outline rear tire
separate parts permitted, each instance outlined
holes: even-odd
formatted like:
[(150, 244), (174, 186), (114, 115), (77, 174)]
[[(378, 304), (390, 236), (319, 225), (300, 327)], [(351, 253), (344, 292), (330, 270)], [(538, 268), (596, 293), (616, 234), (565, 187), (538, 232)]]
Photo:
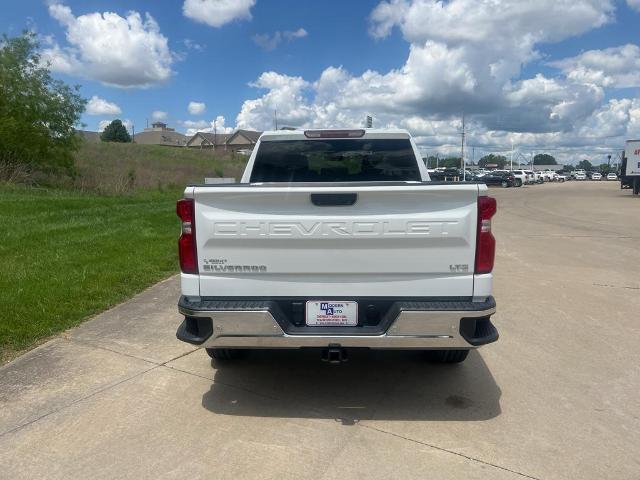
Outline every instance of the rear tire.
[(518, 179), (516, 179), (515, 182), (515, 187), (522, 187), (523, 183), (522, 180)]
[(243, 356), (244, 351), (240, 349), (214, 348), (205, 348), (206, 352), (212, 359), (224, 361), (229, 361), (238, 359)]
[(448, 364), (459, 363), (463, 362), (467, 357), (469, 353), (469, 350), (430, 350), (426, 352), (427, 360), (434, 363)]
[(506, 188), (510, 186), (509, 185), (508, 182), (504, 181), (502, 182), (501, 183), (502, 188)]

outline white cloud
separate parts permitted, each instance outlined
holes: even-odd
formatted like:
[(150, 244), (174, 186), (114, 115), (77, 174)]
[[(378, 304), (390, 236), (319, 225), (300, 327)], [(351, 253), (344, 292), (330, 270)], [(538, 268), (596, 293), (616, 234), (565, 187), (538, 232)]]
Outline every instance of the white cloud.
[(52, 37), (49, 37), (48, 46), (41, 51), (41, 62), (49, 67), (52, 71), (70, 75), (74, 75), (83, 70), (83, 66), (80, 60), (72, 53), (67, 50), (63, 50), (55, 41)]
[[(104, 131), (107, 126), (113, 121), (113, 119), (111, 120), (101, 120), (98, 124), (98, 131), (100, 132)], [(133, 125), (132, 121), (128, 119), (124, 119), (126, 120), (122, 120), (122, 123), (129, 132), (131, 133)]]
[(182, 121), (181, 124), (188, 129), (195, 129), (195, 130), (208, 128), (210, 126), (210, 122), (205, 120), (199, 120), (195, 121), (191, 120), (185, 120), (187, 121)]
[(173, 57), (168, 45), (167, 38), (161, 33), (158, 24), (148, 12), (143, 18), (140, 13), (131, 11), (124, 17), (112, 12), (92, 13), (75, 17), (68, 6), (58, 3), (51, 3), (49, 7), (49, 14), (65, 28), (68, 46), (62, 48), (54, 41), (42, 51), (43, 60), (51, 62), (52, 70), (68, 74), (90, 78), (111, 86), (124, 87), (145, 87), (168, 80), (172, 74)]
[(229, 133), (233, 132), (234, 128), (225, 126), (225, 116), (217, 116), (215, 119), (209, 122), (205, 121), (189, 121), (189, 120), (181, 122), (183, 126), (187, 127), (185, 134), (188, 136), (192, 136), (198, 132), (206, 132), (211, 133), (215, 131), (217, 134)]
[(250, 10), (255, 4), (255, 0), (185, 0), (183, 4), (183, 15), (197, 22), (203, 23), (216, 28), (220, 27), (235, 20), (249, 20), (252, 18)]
[[(446, 3), (434, 0), (415, 0), (411, 2), (400, 0), (382, 1), (370, 15), (371, 31), (373, 35), (381, 38), (390, 34), (392, 28), (398, 27), (406, 40), (416, 48), (426, 48), (425, 55), (430, 56), (430, 50), (439, 49), (438, 55), (430, 64), (434, 67), (447, 67), (451, 57), (455, 57), (458, 69), (467, 69), (470, 74), (454, 79), (447, 79), (454, 93), (471, 75), (475, 83), (474, 92), (476, 97), (493, 94), (513, 78), (519, 76), (522, 65), (538, 58), (537, 44), (555, 42), (586, 32), (612, 20), (614, 6), (611, 0), (539, 0), (535, 2), (526, 2), (519, 0), (453, 0)], [(447, 89), (442, 94), (448, 94)]]
[(168, 112), (162, 111), (157, 110), (152, 112), (151, 116), (152, 120), (157, 121), (161, 121), (166, 120), (168, 116)]
[[(453, 0), (446, 3), (436, 0), (392, 0), (381, 2), (370, 15), (371, 31), (374, 36), (381, 37), (387, 36), (395, 26), (399, 27), (406, 39), (413, 43), (422, 43), (428, 40), (443, 41), (451, 45), (475, 42), (483, 42), (483, 46), (498, 49), (504, 48), (497, 39), (508, 39), (510, 44), (515, 44), (517, 40), (524, 40), (524, 47), (529, 48), (542, 41), (557, 41), (599, 27), (612, 19), (614, 4), (609, 0), (539, 0), (535, 2), (524, 2), (520, 0)], [(517, 45), (507, 45), (513, 49)]]
[(522, 78), (523, 66), (543, 58), (537, 49), (539, 45), (557, 42), (583, 33), (613, 21), (614, 6), (611, 0), (540, 0), (536, 2), (523, 2), (519, 0), (392, 0), (381, 2), (370, 15), (370, 33), (380, 41), (397, 27), (409, 44), (409, 53), (404, 63), (397, 68), (384, 72), (369, 70), (355, 76), (340, 66), (327, 67), (316, 80), (265, 71), (251, 86), (263, 90), (257, 98), (244, 101), (236, 122), (240, 128), (268, 129), (273, 127), (276, 109), (279, 124), (300, 127), (347, 127), (362, 126), (366, 114), (374, 114), (374, 125), (409, 128), (424, 148), (459, 151), (460, 116), (465, 112), (470, 130), (468, 137), (472, 144), (489, 148), (510, 148), (510, 141), (538, 148), (560, 146), (564, 149), (581, 148), (579, 138), (601, 109), (607, 113), (614, 105), (602, 106), (606, 93), (602, 84), (581, 81), (569, 75), (549, 78), (541, 74), (528, 78)]
[(279, 74), (275, 72), (265, 72), (257, 80), (249, 85), (262, 89), (268, 89), (267, 93), (258, 99), (245, 101), (236, 121), (239, 128), (269, 129), (274, 127), (274, 114), (277, 109), (278, 125), (298, 126), (305, 125), (312, 121), (314, 115), (313, 108), (303, 96), (303, 91), (311, 85), (300, 77), (293, 77)]
[(195, 50), (193, 51), (201, 52), (205, 50), (205, 45), (196, 42), (188, 38), (185, 38), (182, 43), (189, 50)]
[(283, 36), (288, 39), (292, 39), (303, 38), (307, 36), (308, 36), (308, 32), (303, 28), (298, 28), (297, 30), (293, 31), (285, 31), (283, 32)]
[(640, 86), (640, 47), (633, 44), (599, 50), (590, 50), (573, 57), (549, 63), (562, 70), (567, 77), (577, 82), (584, 83), (591, 83), (607, 87), (627, 88)]
[(86, 109), (86, 113), (90, 115), (119, 115), (121, 112), (121, 108), (117, 104), (109, 102), (106, 100), (94, 95), (88, 102)]
[(258, 34), (253, 36), (253, 41), (265, 51), (270, 51), (276, 48), (284, 41), (292, 41), (292, 40), (306, 37), (309, 33), (303, 28), (299, 28), (298, 30), (292, 31), (277, 31), (272, 34)]
[(383, 38), (389, 35), (394, 26), (401, 24), (409, 8), (409, 2), (405, 0), (393, 0), (389, 1), (384, 1), (378, 4), (374, 10), (370, 13), (370, 26), (369, 33), (374, 37), (379, 38)]
[(627, 3), (629, 7), (639, 12), (640, 12), (640, 0), (627, 0)]
[(192, 115), (200, 115), (204, 113), (206, 109), (206, 104), (202, 102), (198, 102), (192, 101), (188, 103), (188, 112)]

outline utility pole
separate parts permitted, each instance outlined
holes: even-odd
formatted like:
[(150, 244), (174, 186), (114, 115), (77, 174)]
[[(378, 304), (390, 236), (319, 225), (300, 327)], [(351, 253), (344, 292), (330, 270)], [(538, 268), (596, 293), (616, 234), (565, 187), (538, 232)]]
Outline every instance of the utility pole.
[(278, 130), (277, 117), (277, 109), (274, 109), (274, 120), (275, 130)]
[(134, 138), (135, 140), (135, 127), (132, 123), (132, 130), (131, 143), (135, 143)]
[(437, 151), (436, 154), (436, 170), (439, 166), (439, 155)]
[(513, 171), (513, 155), (514, 147), (513, 140), (511, 140), (511, 146), (510, 163), (510, 170)]
[(463, 112), (462, 121), (461, 143), (461, 161), (463, 173), (463, 181), (467, 180), (466, 179), (466, 176), (464, 156), (464, 151), (465, 129), (465, 116)]

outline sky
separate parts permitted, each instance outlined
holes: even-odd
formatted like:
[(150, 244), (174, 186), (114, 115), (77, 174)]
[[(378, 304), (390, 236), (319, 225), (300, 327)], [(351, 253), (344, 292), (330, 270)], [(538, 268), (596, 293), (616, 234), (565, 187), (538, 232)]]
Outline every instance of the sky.
[(241, 128), (261, 130), (273, 129), (276, 113), (279, 127), (322, 128), (363, 126), (366, 115), (373, 116), (374, 126), (409, 129), (424, 154), (459, 155), (463, 114), (468, 161), (490, 152), (511, 155), (523, 163), (535, 153), (550, 153), (566, 164), (586, 159), (598, 164), (609, 154), (617, 155), (628, 138), (640, 138), (640, 0), (448, 0), (375, 0), (306, 2), (298, 0), (82, 0), (23, 0), (19, 2), (3, 0), (0, 31), (14, 37), (25, 29), (37, 32), (43, 62), (47, 62), (57, 78), (81, 86), (81, 92), (89, 101), (82, 119), (86, 130), (99, 130), (116, 117), (138, 132), (157, 119), (182, 132), (212, 131), (214, 123), (218, 132)]

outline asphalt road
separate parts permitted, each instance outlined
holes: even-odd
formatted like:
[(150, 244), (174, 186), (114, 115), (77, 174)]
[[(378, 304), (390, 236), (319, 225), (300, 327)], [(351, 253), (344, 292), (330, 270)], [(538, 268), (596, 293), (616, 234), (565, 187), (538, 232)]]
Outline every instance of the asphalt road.
[(343, 479), (347, 478), (640, 479), (640, 247), (640, 198), (619, 190), (617, 182), (572, 182), (492, 191), (500, 206), (493, 228), (498, 240), (495, 288), (499, 311), (494, 318), (502, 336), (498, 342), (475, 352), (460, 366), (436, 366), (424, 363), (414, 352), (357, 352), (348, 363), (338, 366), (321, 363), (315, 355), (300, 352), (256, 353), (244, 360), (218, 369), (203, 352), (176, 341), (178, 280), (174, 277), (0, 368), (0, 478), (14, 479), (121, 478), (214, 478)]

